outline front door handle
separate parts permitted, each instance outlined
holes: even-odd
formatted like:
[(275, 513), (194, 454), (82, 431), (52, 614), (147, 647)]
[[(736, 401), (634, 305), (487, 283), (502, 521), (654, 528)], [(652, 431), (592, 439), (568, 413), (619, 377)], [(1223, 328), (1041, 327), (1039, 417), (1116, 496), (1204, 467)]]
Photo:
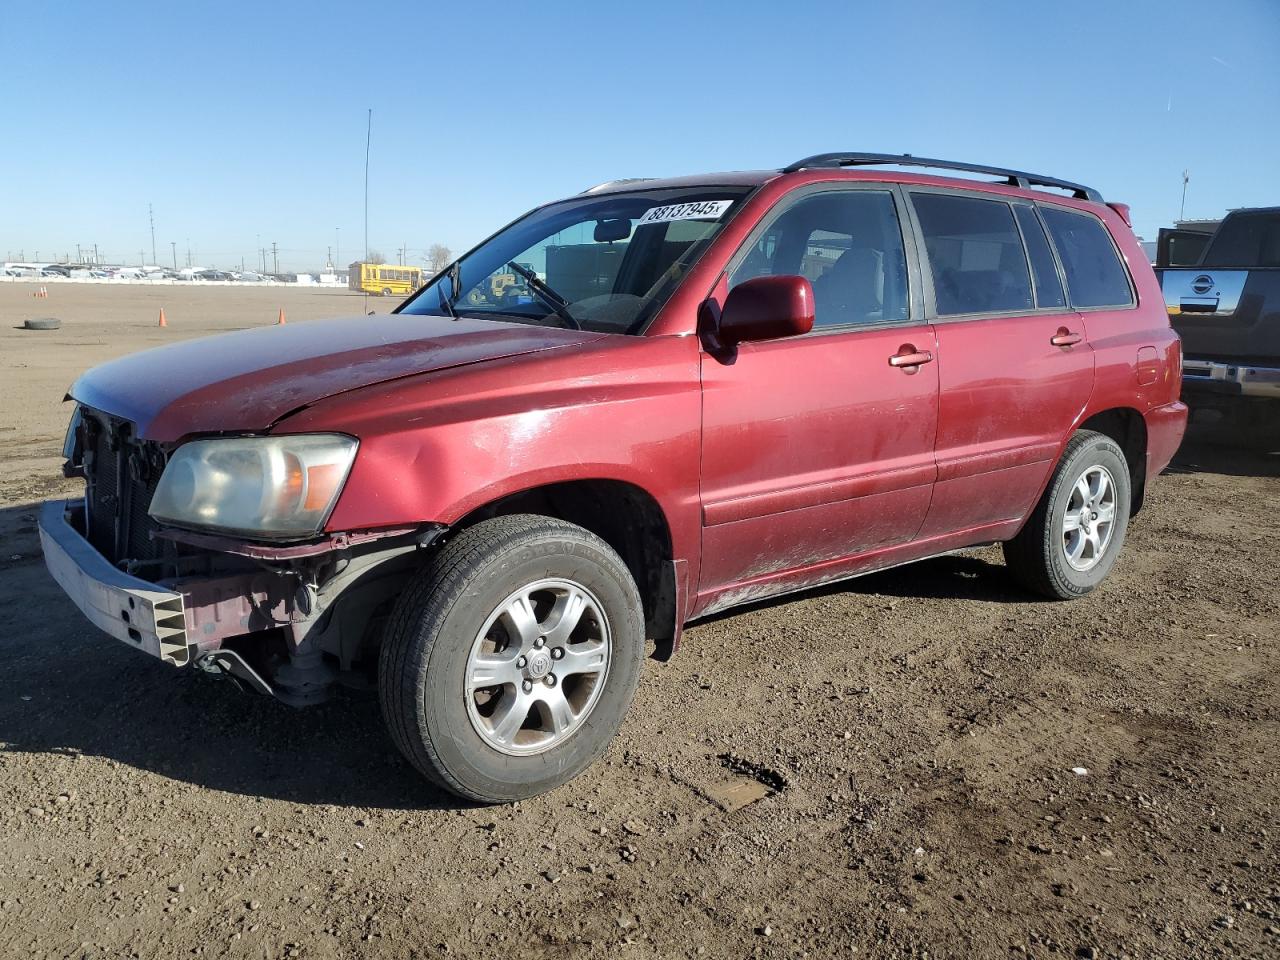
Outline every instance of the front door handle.
[(909, 368), (907, 372), (914, 372), (914, 368), (933, 360), (933, 354), (928, 351), (917, 351), (912, 345), (903, 345), (898, 353), (889, 357), (888, 361), (891, 366), (899, 368)]
[(1051, 338), (1050, 343), (1055, 346), (1062, 347), (1068, 347), (1076, 344), (1082, 341), (1083, 337), (1081, 334), (1070, 331), (1064, 327), (1060, 327), (1055, 335)]

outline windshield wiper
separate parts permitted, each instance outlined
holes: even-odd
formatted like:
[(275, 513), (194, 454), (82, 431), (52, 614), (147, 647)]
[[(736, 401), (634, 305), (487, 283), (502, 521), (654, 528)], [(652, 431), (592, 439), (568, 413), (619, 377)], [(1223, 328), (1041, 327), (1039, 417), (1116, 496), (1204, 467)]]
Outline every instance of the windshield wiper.
[(459, 263), (455, 262), (448, 270), (447, 277), (450, 282), (450, 293), (446, 296), (442, 285), (439, 290), (439, 302), (442, 309), (446, 311), (450, 318), (456, 321), (459, 317), (452, 303), (458, 298), (460, 291)]
[(451, 297), (445, 295), (443, 288), (439, 292), (439, 304), (442, 310), (444, 310), (450, 318), (456, 321), (459, 318), (451, 302)]
[(530, 269), (514, 261), (509, 261), (507, 265), (525, 280), (533, 291), (540, 296), (547, 305), (573, 329), (578, 330), (583, 329), (580, 323), (568, 310), (569, 303), (544, 282)]

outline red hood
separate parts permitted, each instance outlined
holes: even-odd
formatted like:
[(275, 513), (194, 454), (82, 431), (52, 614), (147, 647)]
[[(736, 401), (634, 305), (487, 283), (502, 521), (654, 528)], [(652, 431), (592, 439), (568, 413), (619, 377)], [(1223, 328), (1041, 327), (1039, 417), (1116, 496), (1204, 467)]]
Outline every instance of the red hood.
[(133, 421), (140, 437), (169, 442), (189, 434), (265, 430), (285, 415), (336, 394), (402, 377), (593, 340), (603, 335), (516, 323), (399, 314), (370, 316), (258, 328), (175, 344), (127, 356), (87, 371), (71, 388), (71, 396), (88, 406)]

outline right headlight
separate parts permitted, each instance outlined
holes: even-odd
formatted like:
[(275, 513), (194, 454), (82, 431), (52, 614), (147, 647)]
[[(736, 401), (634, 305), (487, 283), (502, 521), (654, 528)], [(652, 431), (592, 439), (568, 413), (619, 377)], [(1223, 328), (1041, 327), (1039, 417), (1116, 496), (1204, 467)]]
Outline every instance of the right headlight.
[(177, 448), (166, 466), (149, 508), (151, 516), (162, 522), (262, 538), (280, 539), (313, 536), (321, 530), (339, 496), (354, 459), (358, 442), (349, 436), (326, 434), (301, 434), (269, 437), (223, 438), (191, 441)]

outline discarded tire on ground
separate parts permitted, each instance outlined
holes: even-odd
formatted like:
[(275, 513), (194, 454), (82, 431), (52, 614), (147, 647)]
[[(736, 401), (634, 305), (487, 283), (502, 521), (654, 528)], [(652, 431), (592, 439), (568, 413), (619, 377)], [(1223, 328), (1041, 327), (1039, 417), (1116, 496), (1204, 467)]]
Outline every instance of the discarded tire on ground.
[(38, 318), (24, 320), (24, 328), (31, 330), (55, 330), (60, 329), (61, 321), (55, 318)]

